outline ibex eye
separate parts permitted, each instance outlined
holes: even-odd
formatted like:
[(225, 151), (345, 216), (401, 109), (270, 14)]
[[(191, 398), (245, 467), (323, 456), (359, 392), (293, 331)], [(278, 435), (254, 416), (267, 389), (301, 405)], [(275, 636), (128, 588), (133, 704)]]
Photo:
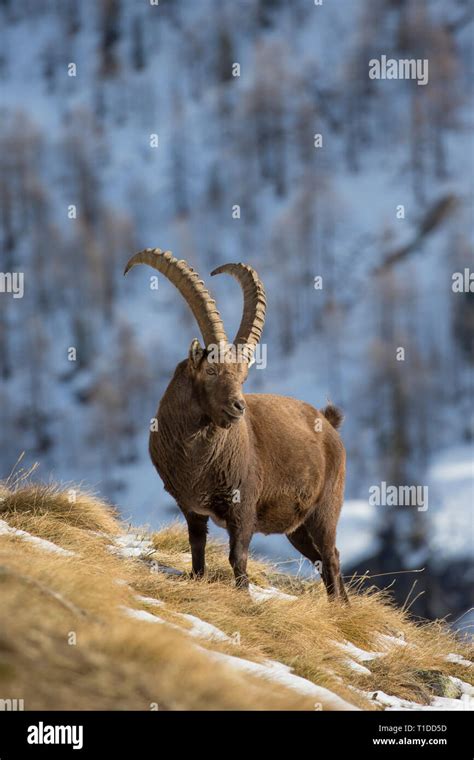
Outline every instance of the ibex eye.
[(206, 369), (207, 374), (211, 375), (215, 375), (216, 374), (216, 370), (215, 369), (211, 367)]

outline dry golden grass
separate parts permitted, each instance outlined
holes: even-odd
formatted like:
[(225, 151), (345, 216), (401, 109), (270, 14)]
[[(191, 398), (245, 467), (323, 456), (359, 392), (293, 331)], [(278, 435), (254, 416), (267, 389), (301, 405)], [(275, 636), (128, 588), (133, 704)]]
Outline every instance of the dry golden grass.
[(12, 517), (21, 519), (24, 515), (33, 517), (37, 517), (45, 515), (53, 517), (67, 524), (84, 530), (101, 531), (112, 534), (116, 533), (120, 528), (115, 511), (113, 508), (86, 491), (81, 491), (77, 487), (61, 488), (54, 484), (30, 483), (23, 483), (12, 486), (8, 482), (0, 484), (0, 517), (7, 514)]
[[(297, 674), (325, 687), (365, 710), (375, 706), (351, 689), (377, 690), (427, 703), (434, 693), (428, 673), (454, 675), (469, 681), (470, 669), (444, 660), (451, 651), (472, 659), (472, 653), (443, 623), (416, 623), (380, 593), (351, 593), (351, 607), (330, 604), (319, 584), (308, 581), (293, 583), (264, 562), (250, 561), (251, 582), (263, 586), (272, 584), (297, 594), (294, 601), (273, 599), (259, 604), (234, 588), (225, 546), (210, 540), (208, 554), (209, 573), (205, 580), (195, 581), (189, 577), (190, 563), (189, 548), (184, 528), (176, 524), (148, 537), (153, 542), (149, 558), (183, 571), (181, 577), (152, 571), (146, 561), (125, 558), (109, 551), (115, 535), (126, 530), (109, 507), (95, 497), (76, 490), (75, 500), (57, 487), (24, 483), (0, 485), (0, 520), (73, 552), (73, 556), (49, 552), (15, 535), (0, 535), (0, 600), (3, 622), (0, 638), (0, 698), (23, 698), (27, 709), (147, 709), (156, 704), (162, 709), (314, 709), (315, 700), (288, 688), (209, 660), (205, 648), (256, 661), (271, 658), (291, 666)], [(193, 639), (185, 633), (190, 625), (179, 614), (189, 612), (232, 636), (240, 634), (240, 644)], [(358, 674), (347, 665), (348, 655), (337, 645), (347, 640), (363, 648), (387, 653), (369, 663), (370, 675)], [(174, 625), (152, 624), (125, 616), (123, 607), (147, 610)], [(380, 634), (403, 636), (408, 646), (381, 644)], [(140, 594), (166, 603), (156, 608), (137, 598)], [(77, 643), (69, 643), (74, 633)]]

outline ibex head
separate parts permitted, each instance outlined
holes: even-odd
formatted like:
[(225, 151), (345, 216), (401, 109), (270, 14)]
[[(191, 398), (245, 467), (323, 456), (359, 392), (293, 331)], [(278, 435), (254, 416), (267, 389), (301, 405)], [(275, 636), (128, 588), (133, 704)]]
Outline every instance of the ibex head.
[(244, 295), (243, 316), (233, 344), (228, 343), (223, 323), (215, 303), (198, 274), (183, 260), (178, 261), (169, 251), (163, 252), (159, 249), (147, 249), (134, 255), (126, 265), (125, 274), (137, 263), (146, 263), (165, 275), (178, 289), (192, 310), (204, 339), (203, 347), (196, 338), (191, 342), (188, 358), (188, 371), (193, 383), (196, 399), (204, 416), (220, 427), (228, 427), (239, 421), (246, 411), (242, 387), (247, 377), (253, 353), (260, 339), (264, 324), (266, 303), (264, 288), (256, 272), (246, 264), (226, 264), (214, 270), (212, 275), (224, 272), (231, 274), (240, 282)]

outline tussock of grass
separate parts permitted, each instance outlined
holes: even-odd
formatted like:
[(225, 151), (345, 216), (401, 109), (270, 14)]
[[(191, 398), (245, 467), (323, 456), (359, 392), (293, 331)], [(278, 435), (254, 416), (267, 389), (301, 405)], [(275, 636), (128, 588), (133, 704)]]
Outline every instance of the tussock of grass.
[[(250, 561), (250, 580), (260, 586), (274, 585), (297, 595), (294, 601), (274, 599), (259, 604), (234, 588), (225, 546), (210, 540), (207, 555), (209, 573), (205, 580), (195, 581), (188, 576), (191, 565), (186, 531), (178, 523), (148, 537), (152, 542), (151, 558), (184, 572), (179, 576), (150, 571), (148, 563), (111, 553), (112, 538), (126, 529), (107, 506), (95, 497), (79, 491), (71, 502), (70, 493), (53, 486), (23, 483), (0, 486), (0, 519), (75, 553), (71, 556), (47, 552), (15, 535), (0, 536), (0, 597), (3, 625), (0, 635), (0, 698), (23, 698), (27, 709), (148, 709), (156, 703), (162, 709), (314, 709), (314, 698), (208, 660), (205, 648), (260, 662), (268, 658), (287, 664), (297, 674), (327, 688), (359, 707), (374, 710), (374, 705), (350, 688), (377, 690), (421, 702), (429, 702), (442, 675), (453, 675), (469, 681), (470, 669), (444, 659), (451, 651), (472, 660), (472, 652), (444, 624), (414, 622), (379, 592), (351, 593), (350, 608), (329, 603), (319, 583), (305, 581), (288, 584), (288, 579), (263, 562)], [(353, 671), (339, 645), (347, 640), (367, 650), (385, 652), (385, 656), (369, 661), (370, 676)], [(216, 626), (238, 643), (194, 639), (185, 634), (191, 626), (179, 614), (188, 613)], [(123, 607), (146, 610), (182, 629), (130, 619), (124, 614)], [(408, 646), (388, 644), (379, 635), (403, 636)], [(166, 603), (156, 608), (137, 598), (138, 593)]]
[(74, 487), (65, 490), (51, 484), (29, 484), (12, 488), (3, 483), (0, 487), (0, 519), (7, 519), (10, 524), (14, 525), (16, 521), (20, 522), (24, 515), (34, 517), (45, 516), (52, 517), (71, 526), (84, 530), (101, 531), (111, 534), (117, 533), (119, 526), (115, 512), (111, 507), (88, 492), (81, 491)]

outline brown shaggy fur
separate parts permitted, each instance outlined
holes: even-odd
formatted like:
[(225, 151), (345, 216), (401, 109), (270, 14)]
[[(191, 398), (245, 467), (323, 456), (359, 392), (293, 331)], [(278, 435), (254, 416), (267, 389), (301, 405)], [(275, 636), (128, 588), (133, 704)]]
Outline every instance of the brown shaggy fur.
[(230, 560), (238, 587), (248, 587), (247, 560), (249, 544), (254, 533), (285, 533), (293, 545), (313, 563), (318, 563), (329, 596), (347, 599), (340, 572), (339, 555), (335, 545), (336, 528), (343, 501), (345, 470), (345, 450), (336, 428), (343, 419), (336, 407), (328, 406), (322, 413), (305, 402), (270, 394), (242, 394), (242, 385), (249, 373), (246, 362), (216, 363), (207, 360), (207, 351), (193, 340), (188, 359), (179, 364), (159, 406), (157, 414), (158, 426), (150, 434), (150, 456), (168, 492), (175, 498), (188, 523), (194, 575), (201, 576), (205, 569), (205, 551), (208, 517), (227, 529), (230, 539)]

